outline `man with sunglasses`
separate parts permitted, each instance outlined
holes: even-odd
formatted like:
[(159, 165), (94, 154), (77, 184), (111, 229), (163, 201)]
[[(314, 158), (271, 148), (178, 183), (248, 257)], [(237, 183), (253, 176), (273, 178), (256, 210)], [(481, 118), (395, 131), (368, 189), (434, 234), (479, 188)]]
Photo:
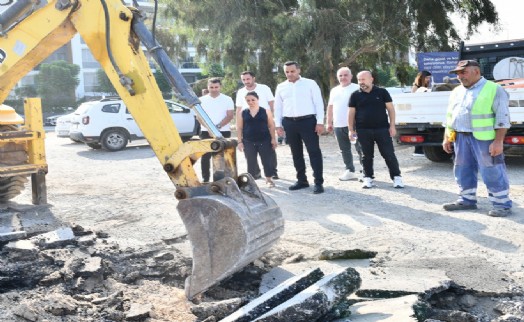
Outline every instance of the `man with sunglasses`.
[(455, 69), (449, 72), (456, 73), (461, 85), (452, 91), (448, 107), (443, 147), (447, 153), (455, 152), (454, 165), (454, 174), (460, 190), (459, 198), (456, 202), (443, 205), (444, 209), (448, 211), (477, 209), (477, 175), (479, 171), (488, 191), (489, 197), (493, 207), (488, 213), (489, 216), (498, 217), (504, 217), (511, 214), (512, 202), (509, 196), (509, 182), (506, 171), (503, 150), (503, 143), (505, 135), (510, 126), (509, 103), (509, 96), (501, 86), (482, 77), (479, 64), (473, 60), (465, 60), (459, 62)]

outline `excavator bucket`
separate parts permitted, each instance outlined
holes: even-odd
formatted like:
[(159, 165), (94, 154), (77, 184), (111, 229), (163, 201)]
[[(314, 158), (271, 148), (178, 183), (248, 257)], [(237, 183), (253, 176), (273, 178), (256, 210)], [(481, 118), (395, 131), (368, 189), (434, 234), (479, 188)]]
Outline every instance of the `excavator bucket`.
[[(271, 198), (261, 193), (252, 177), (248, 174), (236, 177), (235, 145), (227, 142), (218, 142), (224, 137), (200, 105), (200, 101), (182, 75), (170, 60), (167, 54), (156, 41), (139, 16), (135, 13), (132, 27), (134, 32), (149, 51), (172, 86), (179, 93), (178, 97), (192, 107), (201, 123), (217, 141), (211, 145), (211, 151), (207, 150), (198, 152), (214, 152), (212, 168), (217, 169), (213, 175), (214, 182), (205, 186), (187, 187), (183, 185), (177, 185), (178, 211), (185, 225), (192, 246), (193, 258), (192, 274), (185, 281), (186, 296), (190, 299), (239, 270), (259, 257), (273, 245), (283, 233), (284, 222), (280, 209)], [(168, 170), (178, 167), (178, 162), (176, 166), (165, 164), (164, 168)], [(229, 151), (222, 158), (219, 153), (225, 149)]]
[(283, 233), (284, 229), (284, 221), (280, 209), (272, 199), (261, 192), (250, 174), (240, 175), (237, 183), (230, 176), (202, 187), (192, 188), (191, 197), (179, 201), (177, 209), (185, 225), (192, 248), (193, 258), (192, 274), (186, 279), (185, 286), (186, 296), (190, 299), (239, 270), (258, 258), (274, 244)]

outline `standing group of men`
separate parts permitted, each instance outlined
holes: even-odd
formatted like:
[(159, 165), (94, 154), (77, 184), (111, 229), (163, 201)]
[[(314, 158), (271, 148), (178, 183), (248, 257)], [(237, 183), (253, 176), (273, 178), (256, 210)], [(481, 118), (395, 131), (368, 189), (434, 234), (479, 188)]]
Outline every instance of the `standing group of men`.
[[(446, 211), (476, 209), (477, 172), (480, 171), (488, 190), (493, 209), (488, 212), (489, 216), (508, 216), (511, 212), (512, 203), (509, 197), (509, 186), (502, 152), (504, 135), (509, 127), (508, 94), (498, 85), (481, 77), (478, 63), (474, 61), (461, 61), (452, 72), (457, 74), (462, 85), (451, 93), (443, 149), (449, 153), (455, 152), (454, 169), (455, 177), (460, 189), (459, 200), (443, 206)], [(374, 176), (373, 164), (375, 143), (389, 170), (389, 174), (395, 188), (403, 188), (404, 186), (392, 139), (396, 135), (395, 122), (395, 111), (391, 97), (387, 90), (374, 85), (371, 72), (365, 70), (357, 74), (358, 85), (351, 83), (352, 75), (350, 68), (342, 67), (336, 72), (339, 85), (331, 90), (327, 110), (327, 131), (334, 131), (346, 169), (339, 180), (357, 180), (351, 148), (353, 138), (359, 137), (355, 146), (363, 168), (362, 188), (372, 188)], [(248, 92), (255, 91), (259, 97), (260, 106), (273, 111), (276, 130), (279, 137), (286, 136), (292, 155), (297, 181), (288, 188), (293, 191), (309, 187), (303, 148), (305, 146), (309, 157), (314, 179), (313, 194), (324, 193), (323, 160), (318, 137), (324, 132), (324, 105), (320, 89), (316, 82), (301, 76), (299, 63), (292, 61), (284, 63), (284, 70), (287, 80), (277, 85), (274, 97), (268, 86), (256, 83), (254, 73), (247, 71), (242, 73), (241, 77), (244, 87), (237, 92), (236, 104), (238, 112), (248, 107), (244, 99)], [(211, 118), (219, 122), (217, 126), (225, 137), (230, 137), (229, 124), (233, 116), (234, 105), (232, 99), (220, 93), (220, 80), (213, 79), (208, 82), (209, 93), (202, 98), (202, 106)], [(204, 181), (209, 181), (209, 159), (205, 163), (203, 157), (202, 172)], [(278, 178), (276, 154), (273, 150), (274, 178)], [(207, 132), (203, 128), (202, 138), (208, 138)]]
[[(231, 135), (229, 124), (233, 116), (235, 105), (237, 109), (237, 116), (244, 109), (248, 108), (245, 97), (249, 91), (258, 93), (260, 107), (271, 110), (275, 116), (275, 126), (279, 137), (285, 136), (292, 153), (297, 180), (288, 190), (299, 190), (310, 186), (306, 173), (306, 166), (303, 149), (305, 145), (313, 172), (313, 194), (324, 193), (323, 159), (320, 147), (319, 137), (324, 131), (324, 104), (320, 89), (316, 82), (300, 75), (301, 71), (298, 62), (291, 61), (284, 64), (284, 70), (287, 80), (278, 85), (274, 97), (268, 86), (257, 83), (254, 73), (247, 71), (240, 75), (244, 87), (238, 90), (235, 104), (232, 99), (220, 92), (220, 80), (215, 78), (208, 80), (208, 94), (201, 98), (202, 107), (219, 128), (223, 136), (227, 138)], [(384, 137), (382, 133), (394, 133), (394, 112), (389, 95), (386, 91), (373, 86), (370, 72), (362, 72), (362, 84), (359, 77), (360, 91), (365, 94), (353, 97), (352, 93), (359, 93), (359, 87), (351, 82), (352, 76), (350, 68), (345, 67), (336, 72), (340, 84), (331, 91), (328, 107), (328, 131), (334, 131), (347, 169), (339, 180), (348, 180), (357, 179), (351, 149), (350, 136), (354, 134), (356, 129), (364, 131), (369, 130), (367, 135), (362, 135), (366, 142), (361, 153), (360, 144), (356, 145), (364, 170), (364, 188), (372, 188), (374, 143), (378, 145), (380, 151), (387, 161), (387, 165), (395, 168), (389, 168), (397, 188), (403, 187), (400, 177), (400, 172), (393, 148), (391, 136)], [(210, 180), (210, 154), (206, 154), (202, 159), (202, 175), (204, 183)], [(381, 92), (382, 111), (373, 99), (369, 99), (372, 90)], [(278, 179), (276, 152), (273, 149), (271, 157), (274, 168), (273, 178)], [(260, 177), (260, 168), (257, 164), (250, 167), (255, 180)], [(348, 102), (353, 102), (353, 108), (360, 113), (348, 113)], [(202, 128), (201, 139), (210, 138), (207, 129)], [(372, 113), (367, 112), (370, 108), (375, 108)], [(372, 115), (376, 111), (380, 117)]]

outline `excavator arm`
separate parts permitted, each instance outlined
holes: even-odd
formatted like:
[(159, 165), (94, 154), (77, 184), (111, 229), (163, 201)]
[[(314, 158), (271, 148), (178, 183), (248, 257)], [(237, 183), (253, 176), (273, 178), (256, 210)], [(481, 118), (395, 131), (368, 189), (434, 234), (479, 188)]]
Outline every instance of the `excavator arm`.
[[(111, 81), (147, 139), (166, 173), (176, 187), (175, 196), (179, 201), (177, 208), (187, 230), (193, 252), (193, 271), (186, 281), (186, 295), (191, 298), (239, 270), (269, 249), (283, 233), (283, 218), (280, 210), (273, 200), (261, 192), (250, 175), (237, 175), (236, 164), (236, 142), (224, 139), (201, 107), (198, 99), (161, 47), (150, 34), (138, 9), (126, 6), (119, 0), (49, 0), (43, 4), (37, 0), (19, 0), (0, 16), (0, 102), (4, 101), (13, 86), (26, 74), (56, 50), (68, 42), (75, 34), (79, 33)], [(200, 122), (209, 129), (214, 139), (183, 143), (169, 113), (143, 51), (142, 46), (146, 47), (157, 62), (172, 85), (195, 111)], [(201, 184), (192, 165), (204, 154), (213, 152), (214, 181), (209, 184)]]

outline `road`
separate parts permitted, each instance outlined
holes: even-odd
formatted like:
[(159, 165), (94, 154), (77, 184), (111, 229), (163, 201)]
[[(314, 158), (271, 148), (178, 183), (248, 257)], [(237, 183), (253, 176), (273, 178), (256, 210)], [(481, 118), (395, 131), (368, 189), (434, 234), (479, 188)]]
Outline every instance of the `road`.
[[(490, 207), (485, 186), (479, 182), (479, 209), (475, 211), (445, 212), (441, 204), (455, 200), (458, 189), (454, 181), (451, 163), (434, 163), (423, 158), (412, 158), (412, 147), (398, 146), (397, 153), (406, 189), (393, 189), (384, 161), (380, 156), (375, 156), (376, 188), (363, 190), (357, 181), (342, 182), (337, 179), (343, 171), (342, 161), (333, 136), (322, 136), (321, 143), (324, 158), (325, 194), (314, 195), (310, 188), (292, 192), (286, 188), (295, 181), (291, 155), (288, 146), (279, 146), (277, 150), (280, 180), (276, 180), (276, 188), (268, 188), (259, 180), (261, 189), (273, 198), (281, 208), (286, 221), (286, 230), (277, 247), (291, 254), (302, 254), (307, 258), (313, 258), (322, 249), (362, 249), (376, 251), (375, 266), (392, 269), (429, 269), (442, 271), (450, 278), (467, 288), (489, 292), (503, 292), (524, 286), (524, 163), (521, 158), (507, 158), (508, 171), (511, 184), (511, 196), (514, 202), (514, 215), (506, 218), (493, 218), (486, 215)], [(185, 234), (185, 229), (177, 214), (173, 185), (163, 171), (152, 150), (143, 141), (132, 145), (122, 151), (113, 153), (89, 148), (66, 139), (56, 138), (53, 132), (48, 132), (46, 142), (49, 171), (47, 176), (48, 198), (53, 213), (57, 218), (105, 231), (122, 246), (139, 246)], [(26, 191), (14, 201), (22, 204), (31, 202), (30, 191)], [(238, 167), (242, 173), (247, 169), (243, 155), (238, 154)], [(312, 182), (310, 166), (308, 174)]]

